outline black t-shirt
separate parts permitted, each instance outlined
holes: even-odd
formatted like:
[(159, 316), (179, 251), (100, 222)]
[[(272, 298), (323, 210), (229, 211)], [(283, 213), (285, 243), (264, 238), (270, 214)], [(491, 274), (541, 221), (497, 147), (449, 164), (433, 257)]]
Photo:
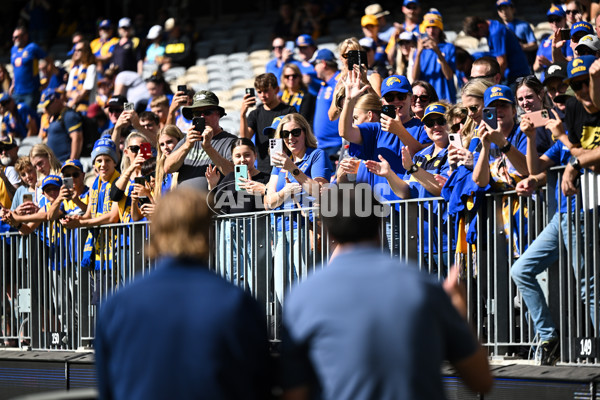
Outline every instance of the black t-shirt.
[(164, 56), (170, 58), (173, 64), (176, 65), (188, 67), (192, 64), (192, 46), (190, 40), (186, 36), (182, 36), (179, 38), (173, 38), (168, 41), (165, 47), (165, 52)]
[[(264, 211), (263, 207), (257, 206), (257, 203), (263, 204), (260, 198), (259, 200), (259, 195), (255, 196), (245, 191), (236, 191), (234, 179), (235, 173), (232, 172), (225, 176), (218, 185), (215, 192), (215, 205), (220, 206), (220, 211), (226, 214), (233, 214), (260, 211)], [(259, 172), (258, 174), (252, 177), (252, 180), (265, 184), (267, 184), (270, 178), (270, 174), (262, 172)]]
[(580, 144), (583, 149), (592, 149), (600, 146), (600, 112), (589, 114), (581, 103), (574, 97), (567, 100), (566, 105), (566, 114), (565, 123), (568, 134), (569, 141), (575, 145)]
[(113, 51), (113, 64), (119, 66), (119, 72), (126, 71), (137, 71), (137, 62), (143, 58), (140, 47), (138, 44), (140, 39), (134, 38), (136, 40), (129, 39), (122, 45), (119, 43), (116, 44)]
[(257, 158), (257, 167), (261, 172), (269, 173), (272, 169), (270, 164), (269, 149), (269, 137), (263, 134), (264, 128), (271, 126), (274, 118), (292, 113), (296, 113), (296, 109), (281, 102), (278, 106), (271, 110), (265, 110), (263, 105), (261, 105), (249, 113), (248, 118), (248, 127), (254, 131), (255, 135), (255, 143), (258, 151)]

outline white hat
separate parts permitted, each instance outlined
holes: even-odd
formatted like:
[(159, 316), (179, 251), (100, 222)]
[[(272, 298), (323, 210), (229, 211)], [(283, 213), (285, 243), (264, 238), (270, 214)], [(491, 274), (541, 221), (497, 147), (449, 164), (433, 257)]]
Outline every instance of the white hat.
[(162, 33), (162, 26), (158, 25), (155, 25), (150, 28), (146, 39), (153, 40), (159, 37)]
[(377, 3), (369, 5), (365, 9), (365, 14), (368, 15), (373, 15), (378, 18), (382, 17), (383, 16), (389, 15), (391, 13), (388, 11), (384, 11), (381, 5)]
[(416, 41), (416, 37), (413, 32), (403, 31), (399, 36), (399, 40), (397, 41)]
[(600, 42), (599, 38), (595, 35), (587, 35), (585, 36), (584, 36), (580, 39), (576, 48), (577, 51), (581, 51), (579, 49), (584, 48), (582, 47), (587, 47), (596, 52), (600, 51)]
[(131, 20), (128, 18), (124, 17), (119, 20), (118, 27), (121, 28), (127, 28), (131, 27)]
[(165, 31), (168, 32), (172, 30), (175, 26), (175, 20), (174, 18), (170, 18), (166, 20), (164, 26)]

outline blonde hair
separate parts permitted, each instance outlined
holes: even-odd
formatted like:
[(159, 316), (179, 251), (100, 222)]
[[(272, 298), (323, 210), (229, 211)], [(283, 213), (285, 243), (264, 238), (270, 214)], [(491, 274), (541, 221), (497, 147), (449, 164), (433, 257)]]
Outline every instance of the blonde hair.
[[(362, 46), (359, 43), (358, 39), (354, 37), (346, 39), (340, 43), (339, 48), (339, 53), (341, 57), (349, 51), (352, 50), (362, 50)], [(343, 63), (342, 73), (344, 78), (348, 73), (347, 63)]]
[(147, 251), (150, 257), (154, 259), (163, 256), (169, 256), (181, 258), (193, 258), (203, 260), (208, 260), (209, 252), (209, 236), (212, 223), (210, 209), (208, 208), (206, 194), (193, 189), (180, 187), (166, 194), (157, 204), (151, 223), (151, 229), (152, 233)]
[(375, 112), (380, 113), (382, 108), (382, 103), (380, 98), (373, 93), (367, 92), (359, 97), (356, 103), (354, 108), (362, 110)]
[(285, 84), (286, 80), (283, 78), (284, 72), (287, 69), (292, 69), (294, 72), (294, 74), (299, 76), (300, 77), (299, 82), (300, 80), (300, 90), (306, 92), (307, 90), (306, 84), (304, 82), (302, 73), (300, 69), (297, 64), (291, 63), (286, 63), (282, 69), (282, 73), (280, 81), (280, 91), (283, 92), (288, 89)]
[(274, 136), (276, 138), (282, 138), (281, 133), (285, 124), (289, 122), (296, 122), (305, 133), (305, 146), (308, 147), (317, 148), (318, 145), (317, 140), (311, 129), (310, 125), (304, 117), (300, 114), (296, 113), (292, 113), (284, 116), (278, 126)]
[[(494, 85), (493, 82), (483, 78), (474, 78), (476, 79), (469, 80), (463, 87), (461, 91), (461, 97), (466, 96), (478, 98), (483, 100), (486, 89)], [(461, 133), (462, 135), (463, 144), (467, 147), (476, 133), (477, 123), (471, 117), (467, 117), (465, 124)]]
[[(31, 161), (35, 157), (43, 157), (49, 160), (50, 167), (50, 174), (56, 175), (60, 175), (61, 166), (60, 162), (50, 147), (44, 143), (38, 143), (33, 146), (30, 152), (29, 157)], [(41, 180), (47, 175), (43, 175), (38, 172), (37, 175), (38, 181), (38, 185), (41, 184)]]
[(151, 108), (165, 105), (168, 107), (169, 107), (169, 102), (168, 98), (164, 95), (160, 95), (152, 100), (150, 104), (150, 106)]
[[(128, 148), (131, 139), (138, 138), (142, 139), (142, 143), (149, 143), (149, 142), (146, 136), (139, 132), (136, 131), (132, 131), (127, 137), (124, 143), (124, 149), (123, 151)], [(130, 165), (130, 161), (128, 157), (122, 155), (121, 160), (121, 171), (125, 171)]]
[[(179, 141), (183, 138), (183, 134), (177, 126), (173, 125), (165, 125), (160, 131), (157, 137), (157, 155), (156, 159), (155, 186), (154, 195), (155, 199), (159, 199), (162, 194), (162, 182), (164, 178), (165, 174), (164, 168), (164, 164), (166, 156), (162, 151), (160, 147), (159, 142), (161, 136), (169, 136)], [(174, 187), (173, 184), (176, 183), (175, 174), (172, 181), (172, 188)]]

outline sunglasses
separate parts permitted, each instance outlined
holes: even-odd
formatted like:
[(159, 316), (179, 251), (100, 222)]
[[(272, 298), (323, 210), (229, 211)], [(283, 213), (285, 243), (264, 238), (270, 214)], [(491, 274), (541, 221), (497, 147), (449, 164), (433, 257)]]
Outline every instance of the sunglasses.
[(79, 178), (81, 175), (81, 173), (77, 172), (75, 172), (71, 174), (63, 174), (63, 177), (66, 178), (71, 177), (75, 179)]
[(273, 49), (283, 49), (284, 48), (283, 44), (282, 46), (273, 46)]
[(445, 126), (447, 122), (445, 118), (443, 117), (437, 117), (439, 118), (431, 119), (427, 119), (424, 121), (423, 122), (427, 128), (433, 128), (436, 124), (439, 126)]
[(549, 23), (556, 23), (560, 22), (563, 18), (561, 17), (551, 16), (553, 17), (549, 17), (548, 20)]
[(131, 145), (127, 147), (129, 148), (128, 149), (132, 152), (137, 154), (139, 152), (140, 148), (140, 146), (138, 145)]
[(464, 125), (466, 121), (466, 117), (464, 117), (460, 122), (456, 123), (451, 126), (451, 131), (454, 132), (458, 132), (460, 129), (462, 124), (463, 125)]
[(408, 9), (412, 10), (416, 10), (418, 6), (414, 4), (411, 4), (404, 6)]
[(577, 81), (572, 81), (571, 80), (570, 85), (573, 90), (573, 91), (577, 92), (582, 89), (584, 85), (589, 87), (589, 81), (586, 79)]
[(120, 113), (124, 110), (120, 109), (114, 108), (109, 108), (108, 111), (110, 113), (117, 114), (115, 113)]
[(287, 138), (291, 135), (294, 137), (298, 137), (301, 135), (302, 131), (302, 129), (300, 128), (295, 128), (290, 131), (288, 130), (283, 130), (281, 131), (281, 135), (283, 138)]
[(206, 110), (195, 110), (193, 111), (193, 115), (194, 117), (209, 116), (213, 114), (216, 110), (214, 109), (208, 109)]
[(467, 109), (473, 113), (477, 113), (479, 110), (479, 106), (474, 105), (472, 106), (468, 106)]
[(348, 54), (342, 54), (341, 57), (345, 59), (349, 58), (348, 57)]
[(407, 96), (408, 96), (407, 93), (402, 93), (392, 92), (394, 93), (389, 93), (383, 96), (386, 101), (386, 102), (390, 103), (394, 101), (394, 99), (396, 99), (400, 101), (402, 101), (406, 100)]
[(430, 100), (430, 99), (429, 95), (413, 95), (413, 100), (416, 102), (418, 100), (421, 102), (429, 102)]
[(565, 10), (565, 13), (568, 14), (574, 14), (574, 15), (582, 13), (578, 10)]
[(299, 75), (295, 74), (291, 74), (293, 75), (284, 75), (285, 80), (286, 79), (290, 79), (291, 78), (295, 79), (299, 77)]

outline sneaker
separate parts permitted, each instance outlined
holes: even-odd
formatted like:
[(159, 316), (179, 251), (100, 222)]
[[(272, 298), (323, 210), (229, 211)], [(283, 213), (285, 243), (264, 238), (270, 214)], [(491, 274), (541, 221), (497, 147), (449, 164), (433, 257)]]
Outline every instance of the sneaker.
[(555, 365), (559, 357), (560, 350), (559, 352), (560, 345), (559, 338), (555, 337), (548, 340), (544, 340), (540, 343), (541, 357), (540, 362), (541, 360), (541, 365), (546, 365), (551, 366)]

